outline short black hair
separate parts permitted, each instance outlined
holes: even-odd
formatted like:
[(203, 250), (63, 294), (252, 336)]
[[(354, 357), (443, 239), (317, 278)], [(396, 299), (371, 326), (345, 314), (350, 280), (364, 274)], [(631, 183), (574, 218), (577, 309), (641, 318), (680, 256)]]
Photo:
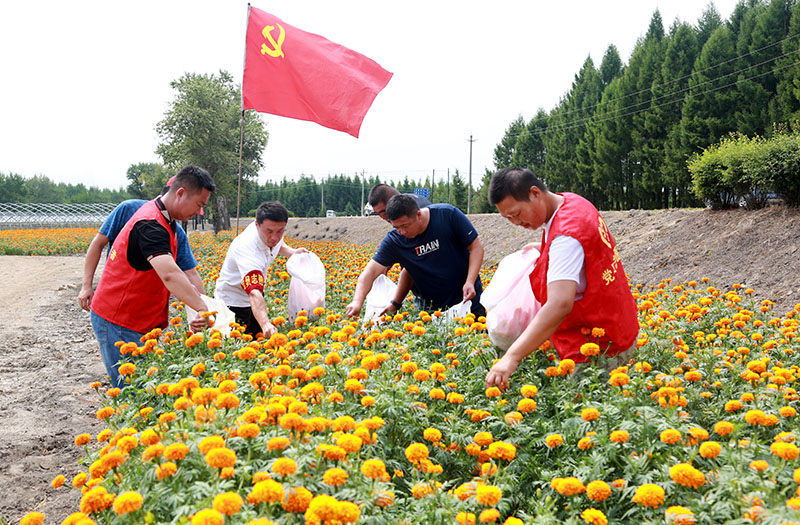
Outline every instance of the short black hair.
[(176, 191), (180, 188), (185, 188), (190, 194), (194, 194), (206, 189), (212, 192), (217, 188), (208, 171), (200, 167), (192, 165), (188, 165), (179, 171), (172, 183), (170, 187), (170, 191)]
[(397, 194), (390, 199), (387, 204), (386, 211), (387, 218), (390, 222), (396, 220), (403, 216), (409, 217), (413, 217), (420, 209), (416, 201), (412, 196), (404, 194)]
[(370, 189), (367, 200), (371, 207), (382, 202), (388, 204), (388, 201), (394, 196), (399, 194), (399, 191), (393, 187), (386, 184), (377, 184)]
[(529, 189), (534, 186), (543, 191), (547, 191), (545, 184), (530, 170), (526, 168), (511, 167), (498, 170), (492, 177), (489, 187), (488, 196), (489, 204), (495, 205), (509, 196), (513, 197), (516, 201), (529, 201)]
[(259, 226), (261, 224), (266, 220), (270, 220), (274, 222), (282, 222), (284, 223), (288, 222), (288, 211), (283, 204), (277, 201), (268, 201), (260, 204), (256, 211), (256, 222)]

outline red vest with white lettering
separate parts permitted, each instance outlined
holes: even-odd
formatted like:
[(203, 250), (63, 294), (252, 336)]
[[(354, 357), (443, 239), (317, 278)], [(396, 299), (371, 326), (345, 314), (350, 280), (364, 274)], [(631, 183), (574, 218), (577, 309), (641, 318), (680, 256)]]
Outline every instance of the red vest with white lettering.
[(91, 303), (92, 311), (107, 321), (141, 333), (145, 333), (157, 327), (165, 328), (168, 323), (168, 311), (170, 294), (155, 270), (140, 271), (133, 268), (128, 261), (127, 256), (130, 233), (135, 223), (144, 220), (155, 220), (169, 232), (171, 253), (174, 259), (177, 252), (176, 235), (154, 200), (144, 204), (125, 225), (115, 240), (107, 260), (96, 291)]
[(611, 357), (631, 347), (637, 338), (639, 327), (636, 302), (633, 297), (613, 239), (605, 223), (596, 208), (587, 200), (576, 194), (563, 192), (564, 202), (553, 219), (547, 240), (543, 234), (541, 254), (530, 276), (533, 293), (543, 306), (547, 300), (547, 276), (550, 243), (557, 235), (567, 235), (578, 240), (583, 248), (586, 281), (587, 285), (583, 297), (575, 302), (571, 312), (561, 323), (551, 339), (561, 359), (571, 359), (578, 363), (588, 360), (580, 352), (580, 346), (588, 342), (598, 343), (596, 339), (581, 332), (597, 327), (605, 330), (605, 336), (600, 339), (599, 345), (602, 353), (608, 347), (605, 356)]

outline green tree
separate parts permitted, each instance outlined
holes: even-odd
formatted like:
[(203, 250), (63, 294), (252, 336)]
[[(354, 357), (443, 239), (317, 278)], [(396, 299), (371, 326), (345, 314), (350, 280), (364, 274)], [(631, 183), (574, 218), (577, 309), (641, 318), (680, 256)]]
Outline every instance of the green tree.
[(518, 139), (525, 127), (525, 121), (520, 114), (509, 126), (499, 144), (495, 147), (494, 154), (494, 159), (495, 169), (499, 169), (511, 166)]
[(0, 202), (8, 203), (15, 202), (28, 202), (28, 190), (26, 186), (26, 180), (22, 175), (14, 173), (5, 174), (0, 171)]
[(256, 179), (262, 164), (261, 156), (268, 140), (268, 133), (260, 116), (254, 111), (242, 113), (240, 106), (241, 96), (239, 87), (227, 72), (221, 70), (219, 74), (203, 75), (188, 73), (170, 84), (176, 95), (164, 117), (158, 124), (156, 129), (162, 141), (156, 150), (169, 170), (177, 171), (184, 165), (195, 164), (208, 170), (215, 182), (217, 188), (210, 201), (212, 221), (215, 232), (230, 228), (230, 207), (236, 203), (241, 118), (244, 119), (244, 142), (242, 150), (242, 182)]
[(467, 186), (464, 180), (460, 175), (459, 171), (457, 169), (452, 176), (451, 185), (451, 203), (455, 206), (459, 208), (465, 213), (467, 208)]
[(535, 173), (542, 176), (545, 168), (546, 154), (544, 138), (548, 123), (548, 116), (544, 109), (540, 107), (537, 113), (525, 127), (518, 137), (514, 152), (509, 166), (526, 167), (530, 169)]
[(773, 111), (773, 117), (775, 122), (787, 123), (791, 126), (795, 126), (800, 119), (800, 66), (797, 62), (798, 51), (800, 51), (800, 43), (798, 37), (800, 33), (800, 2), (792, 7), (788, 31), (788, 35), (793, 35), (783, 42), (781, 48), (784, 57), (779, 59), (775, 64), (776, 73), (778, 80), (776, 87), (775, 105)]
[(127, 188), (128, 193), (135, 198), (149, 200), (160, 194), (166, 184), (172, 175), (160, 163), (137, 163), (130, 166), (126, 173), (126, 177), (129, 181)]

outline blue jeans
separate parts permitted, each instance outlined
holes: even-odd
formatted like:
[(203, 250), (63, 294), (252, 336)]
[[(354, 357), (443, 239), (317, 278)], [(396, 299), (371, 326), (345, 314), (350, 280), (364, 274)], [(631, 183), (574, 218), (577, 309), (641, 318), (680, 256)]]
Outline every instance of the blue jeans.
[(122, 357), (120, 350), (115, 344), (118, 341), (139, 343), (141, 338), (144, 334), (135, 331), (110, 322), (104, 319), (92, 311), (91, 316), (92, 326), (99, 344), (102, 358), (113, 387), (125, 388), (126, 384), (121, 379), (118, 372), (119, 362)]

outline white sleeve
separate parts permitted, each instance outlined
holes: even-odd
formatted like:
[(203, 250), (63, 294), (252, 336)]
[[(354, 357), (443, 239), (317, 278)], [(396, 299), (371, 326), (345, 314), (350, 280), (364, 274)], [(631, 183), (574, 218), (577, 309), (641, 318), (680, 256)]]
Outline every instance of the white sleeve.
[(564, 235), (558, 235), (552, 241), (549, 248), (549, 261), (547, 275), (547, 284), (560, 280), (571, 280), (580, 285), (582, 274), (585, 274), (584, 265), (584, 251), (579, 241), (572, 237)]

